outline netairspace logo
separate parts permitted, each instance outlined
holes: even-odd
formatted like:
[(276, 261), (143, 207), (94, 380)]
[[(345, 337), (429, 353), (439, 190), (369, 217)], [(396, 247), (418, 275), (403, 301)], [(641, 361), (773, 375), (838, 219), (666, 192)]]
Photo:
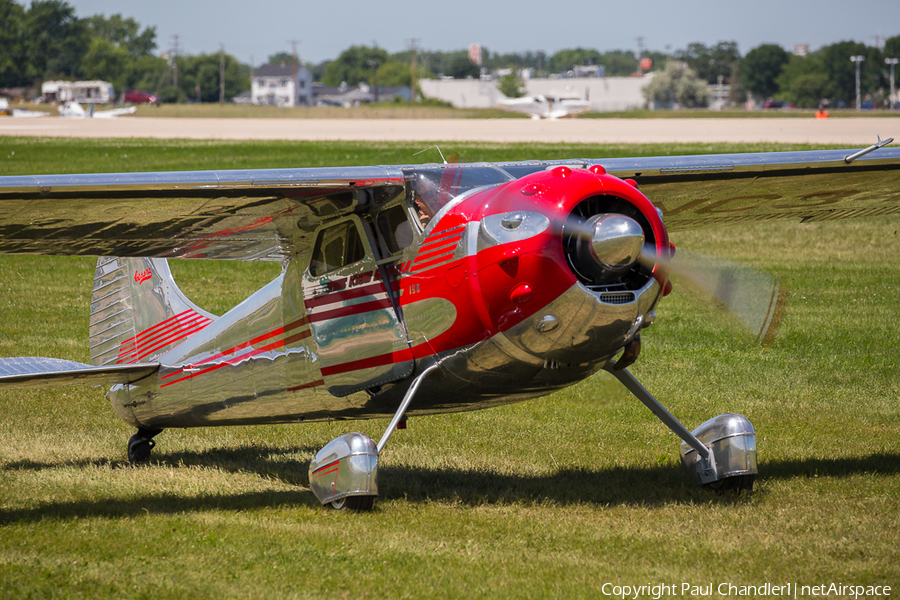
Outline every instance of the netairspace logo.
[(821, 583), (817, 585), (802, 585), (794, 582), (776, 584), (768, 583), (757, 585), (742, 585), (729, 582), (699, 584), (687, 583), (628, 585), (623, 585), (607, 582), (602, 585), (601, 592), (603, 596), (625, 600), (636, 600), (640, 598), (649, 598), (656, 600), (673, 596), (682, 597), (686, 596), (695, 597), (713, 596), (720, 597), (782, 597), (786, 598), (841, 597), (857, 600), (864, 598), (886, 598), (891, 596), (891, 586), (881, 585), (855, 585), (840, 583)]

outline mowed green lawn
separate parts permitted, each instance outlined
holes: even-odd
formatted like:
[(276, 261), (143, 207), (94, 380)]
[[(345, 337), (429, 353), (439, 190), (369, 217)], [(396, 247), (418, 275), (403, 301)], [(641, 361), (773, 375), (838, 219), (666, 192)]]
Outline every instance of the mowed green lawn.
[[(784, 321), (772, 347), (759, 348), (710, 300), (680, 281), (661, 306), (633, 372), (690, 429), (720, 412), (741, 412), (753, 422), (758, 434), (760, 474), (753, 494), (721, 497), (690, 484), (678, 460), (679, 439), (605, 373), (558, 394), (500, 409), (410, 420), (409, 429), (395, 433), (380, 460), (380, 497), (372, 514), (341, 513), (321, 507), (308, 489), (307, 463), (318, 449), (339, 434), (358, 429), (378, 439), (387, 421), (164, 431), (151, 464), (134, 468), (125, 461), (125, 442), (133, 432), (115, 416), (99, 388), (67, 388), (30, 392), (0, 392), (0, 598), (603, 598), (616, 586), (675, 584), (678, 596), (691, 597), (690, 586), (747, 585), (891, 585), (896, 596), (900, 585), (900, 216), (806, 224), (784, 222), (674, 233), (677, 247), (735, 260), (781, 276), (790, 289)], [(119, 140), (91, 141), (0, 138), (0, 174), (296, 166), (414, 162), (415, 144), (253, 143)], [(0, 256), (0, 356), (54, 356), (89, 362), (87, 334), (93, 259)], [(205, 307), (220, 313), (276, 274), (278, 266), (180, 261), (172, 267), (184, 290)], [(552, 146), (443, 144), (442, 150), (468, 161), (787, 149), (783, 146)]]

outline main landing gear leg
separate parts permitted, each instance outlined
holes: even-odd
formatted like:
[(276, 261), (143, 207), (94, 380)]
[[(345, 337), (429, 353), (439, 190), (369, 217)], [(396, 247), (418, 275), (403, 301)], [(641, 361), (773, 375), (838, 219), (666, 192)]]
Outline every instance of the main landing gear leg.
[(392, 433), (403, 417), (424, 378), (440, 366), (436, 364), (427, 368), (414, 379), (386, 430), (377, 445), (369, 436), (356, 432), (341, 436), (332, 441), (319, 451), (310, 463), (309, 472), (310, 488), (321, 502), (339, 510), (349, 509), (367, 512), (373, 508), (375, 498), (378, 494), (377, 477), (377, 468), (378, 456)]
[(751, 491), (758, 471), (754, 428), (746, 417), (733, 413), (722, 414), (707, 421), (691, 433), (649, 393), (627, 369), (616, 369), (616, 360), (610, 360), (602, 367), (616, 378), (657, 416), (666, 426), (683, 440), (680, 451), (683, 466), (689, 477), (697, 483), (716, 490)]
[(142, 463), (148, 461), (155, 443), (152, 438), (163, 431), (160, 429), (149, 429), (139, 428), (136, 434), (129, 439), (127, 446), (127, 454), (129, 462), (134, 463)]

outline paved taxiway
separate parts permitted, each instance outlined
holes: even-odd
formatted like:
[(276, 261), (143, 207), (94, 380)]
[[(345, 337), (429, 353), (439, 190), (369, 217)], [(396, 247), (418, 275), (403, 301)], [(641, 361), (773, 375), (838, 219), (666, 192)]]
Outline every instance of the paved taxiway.
[(537, 121), (516, 119), (294, 119), (141, 118), (127, 117), (115, 119), (66, 119), (49, 117), (34, 119), (0, 118), (0, 136), (40, 136), (53, 137), (271, 140), (454, 141), (573, 143), (713, 143), (724, 142), (747, 143), (804, 143), (858, 146), (874, 143), (877, 135), (900, 138), (900, 118), (834, 118), (823, 120), (797, 118), (693, 119), (575, 119), (556, 121)]

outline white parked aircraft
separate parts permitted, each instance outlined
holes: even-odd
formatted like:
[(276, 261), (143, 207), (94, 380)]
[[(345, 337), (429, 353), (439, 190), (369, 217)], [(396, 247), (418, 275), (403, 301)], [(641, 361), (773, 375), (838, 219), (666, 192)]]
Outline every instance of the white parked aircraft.
[(130, 107), (94, 112), (94, 104), (90, 104), (87, 112), (77, 101), (67, 101), (57, 108), (62, 118), (112, 118), (129, 114), (133, 114), (136, 110), (136, 107)]
[(47, 116), (48, 113), (27, 110), (25, 109), (11, 108), (7, 99), (0, 97), (0, 116), (10, 116), (19, 118), (22, 117), (40, 117)]
[(538, 95), (519, 98), (509, 98), (499, 93), (500, 97), (496, 105), (506, 109), (531, 115), (532, 119), (546, 119), (553, 120), (589, 111), (591, 106), (588, 101), (579, 99), (545, 95)]

